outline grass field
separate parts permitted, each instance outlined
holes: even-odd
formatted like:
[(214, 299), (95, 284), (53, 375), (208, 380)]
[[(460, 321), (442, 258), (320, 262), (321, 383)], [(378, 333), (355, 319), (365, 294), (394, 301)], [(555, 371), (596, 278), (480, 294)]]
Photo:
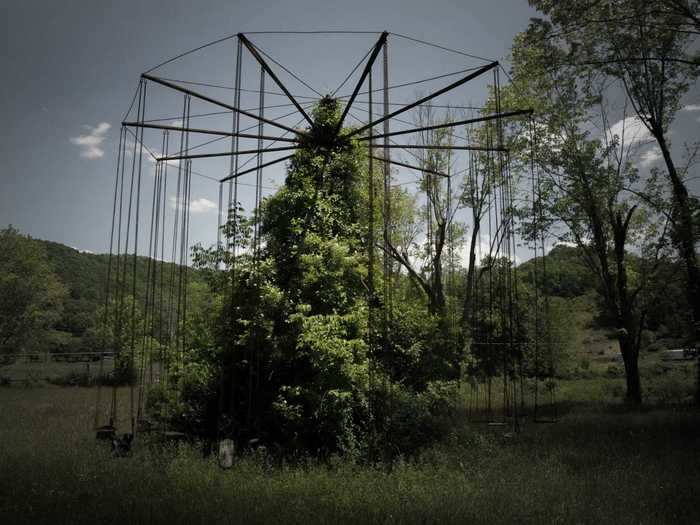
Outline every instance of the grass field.
[(94, 379), (101, 374), (106, 375), (112, 372), (114, 368), (114, 360), (110, 358), (105, 359), (103, 363), (96, 361), (81, 361), (77, 362), (57, 361), (42, 356), (41, 360), (33, 361), (21, 358), (8, 365), (0, 366), (0, 382), (4, 381), (13, 384), (31, 385), (36, 386), (44, 384), (49, 380), (65, 379), (71, 375), (82, 375)]
[[(538, 425), (526, 422), (518, 435), (504, 434), (502, 430), (456, 421), (455, 431), (415, 461), (399, 461), (392, 470), (355, 465), (338, 461), (320, 465), (311, 460), (303, 466), (266, 467), (264, 462), (251, 456), (240, 460), (232, 470), (222, 471), (194, 445), (161, 447), (138, 440), (131, 458), (111, 458), (107, 444), (96, 443), (91, 428), (95, 402), (95, 389), (53, 386), (0, 388), (0, 523), (335, 523), (700, 523), (700, 412), (689, 408), (659, 408), (630, 412), (618, 404), (603, 404), (570, 396), (585, 391), (578, 380), (561, 384), (563, 418), (556, 424)], [(128, 393), (125, 389), (118, 394), (126, 401)]]

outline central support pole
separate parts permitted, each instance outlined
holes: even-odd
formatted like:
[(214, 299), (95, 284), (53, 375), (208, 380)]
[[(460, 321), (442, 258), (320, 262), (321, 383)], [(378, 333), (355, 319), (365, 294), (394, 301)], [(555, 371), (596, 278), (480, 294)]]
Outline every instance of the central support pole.
[[(371, 69), (381, 49), (386, 50), (386, 45), (388, 34), (385, 30), (375, 45), (371, 54), (357, 84), (346, 105), (336, 127), (336, 134), (339, 134), (342, 128), (343, 123), (353, 104), (366, 77), (371, 74)], [(372, 87), (370, 82), (369, 90), (370, 100), (370, 106), (372, 103), (371, 97), (372, 91)], [(369, 123), (372, 123), (372, 117), (370, 113)]]
[[(258, 168), (256, 180), (256, 228), (257, 232), (256, 255), (256, 291), (259, 298), (261, 288), (260, 263), (262, 256), (261, 252), (262, 238), (261, 240), (262, 230), (260, 209), (262, 202), (263, 168), (264, 152), (261, 152), (258, 157)], [(261, 419), (260, 408), (262, 406), (260, 402), (261, 396), (262, 355), (261, 328), (260, 323), (256, 328), (255, 346), (256, 362), (256, 372), (255, 376), (256, 382), (255, 408), (256, 416), (256, 434), (260, 436), (260, 423)], [(265, 80), (266, 70), (264, 67), (260, 73), (260, 85), (259, 112), (262, 117), (265, 113)], [(258, 124), (258, 131), (261, 136), (264, 131), (264, 124), (261, 120)], [(258, 149), (263, 149), (263, 144), (262, 139), (258, 139)], [(260, 315), (258, 310), (258, 322), (260, 322)], [(308, 117), (305, 112), (304, 117)]]
[[(390, 233), (391, 221), (391, 201), (390, 197), (391, 187), (391, 174), (389, 142), (388, 136), (389, 132), (389, 110), (388, 57), (388, 42), (385, 42), (383, 48), (383, 110), (384, 114), (383, 121), (384, 142), (383, 155), (384, 200), (383, 207), (383, 241), (384, 245), (383, 256), (383, 272), (384, 276), (383, 283), (384, 288), (383, 329), (383, 356), (385, 360), (391, 349), (391, 336), (390, 323), (392, 319), (392, 262), (389, 247), (391, 243)], [(387, 416), (392, 412), (390, 392), (388, 396), (389, 402), (385, 416), (386, 420), (385, 425), (386, 434), (385, 439), (385, 460), (387, 460), (390, 447), (390, 430), (391, 422)], [(391, 387), (391, 377), (389, 377), (389, 390)], [(388, 376), (387, 372), (383, 375)]]
[[(372, 139), (373, 127), (369, 127), (368, 154), (368, 177), (369, 209), (368, 242), (368, 358), (369, 392), (370, 432), (369, 453), (370, 461), (374, 461), (376, 442), (376, 413), (374, 379), (376, 350), (375, 323), (376, 312), (375, 267), (375, 188), (373, 154), (374, 144)], [(373, 120), (372, 73), (370, 68), (368, 72), (369, 97), (368, 116), (369, 123)]]

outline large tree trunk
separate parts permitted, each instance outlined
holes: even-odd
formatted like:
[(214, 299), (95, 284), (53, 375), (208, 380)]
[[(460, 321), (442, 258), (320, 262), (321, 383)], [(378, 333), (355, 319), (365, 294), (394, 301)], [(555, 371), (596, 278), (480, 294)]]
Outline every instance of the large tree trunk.
[[(700, 272), (698, 268), (697, 255), (695, 249), (695, 229), (687, 189), (677, 173), (662, 129), (655, 129), (653, 133), (661, 150), (668, 172), (671, 181), (674, 199), (674, 203), (677, 208), (676, 219), (674, 228), (677, 239), (679, 252), (684, 261), (686, 267), (688, 284), (687, 291), (694, 324), (694, 336), (696, 347), (700, 341)], [(700, 358), (698, 358), (696, 386), (696, 400), (700, 405)]]
[(435, 251), (435, 255), (432, 262), (432, 275), (433, 273), (432, 286), (431, 303), (430, 307), (431, 313), (435, 314), (441, 317), (445, 317), (446, 301), (444, 291), (442, 269), (442, 262), (441, 258), (444, 247), (446, 235), (446, 222), (439, 221), (438, 224)]
[(475, 283), (476, 249), (476, 244), (478, 240), (480, 226), (480, 222), (476, 216), (474, 218), (474, 224), (470, 243), (468, 267), (467, 272), (467, 285), (462, 314), (462, 326), (466, 329), (471, 311), (472, 307), (472, 299), (474, 291)]
[(629, 225), (636, 208), (634, 205), (627, 213), (624, 220), (620, 211), (614, 212), (610, 209), (610, 217), (613, 230), (614, 252), (616, 268), (616, 278), (618, 310), (618, 339), (625, 367), (626, 379), (626, 399), (629, 404), (640, 405), (642, 401), (640, 376), (638, 367), (639, 345), (638, 331), (643, 328), (635, 320), (632, 303), (628, 290), (628, 281), (625, 263), (625, 247)]
[(429, 309), (430, 309), (431, 313), (441, 317), (445, 317), (446, 302), (442, 280), (442, 273), (440, 257), (436, 257), (435, 261), (433, 277), (432, 290)]
[(635, 321), (630, 309), (623, 306), (621, 314), (618, 320), (618, 341), (625, 369), (626, 385), (626, 402), (632, 405), (641, 405), (642, 401), (641, 382), (638, 365), (639, 357), (639, 343), (638, 330), (642, 329)]
[(641, 384), (638, 365), (638, 360), (639, 354), (633, 339), (633, 335), (629, 333), (619, 334), (618, 339), (622, 355), (625, 368), (626, 386), (626, 400), (629, 404), (636, 405), (641, 405), (642, 401), (641, 388)]

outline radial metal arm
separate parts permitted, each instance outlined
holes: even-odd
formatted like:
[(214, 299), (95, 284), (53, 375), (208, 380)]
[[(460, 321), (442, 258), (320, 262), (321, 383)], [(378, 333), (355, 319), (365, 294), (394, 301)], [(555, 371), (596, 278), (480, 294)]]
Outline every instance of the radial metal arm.
[(493, 62), (439, 90), (432, 93), (418, 100), (365, 125), (350, 132), (345, 136), (348, 138), (358, 134), (385, 121), (395, 117), (447, 92), (485, 73), (498, 66), (499, 62)]
[(302, 107), (279, 79), (259, 53), (253, 44), (247, 38), (243, 33), (239, 33), (238, 38), (270, 77), (278, 86), (310, 125), (313, 126), (313, 121), (308, 115)]
[(282, 137), (242, 133), (237, 133), (199, 128), (179, 127), (163, 125), (135, 122), (122, 122), (122, 125), (133, 127), (139, 127), (144, 128), (165, 130), (179, 132), (205, 134), (229, 137), (234, 137), (254, 139), (272, 140), (280, 142), (298, 143), (298, 139)]
[(269, 119), (264, 118), (252, 113), (225, 103), (176, 84), (145, 73), (140, 76), (145, 79), (191, 96), (210, 103), (259, 121), (299, 135), (306, 135), (306, 133), (284, 125)]

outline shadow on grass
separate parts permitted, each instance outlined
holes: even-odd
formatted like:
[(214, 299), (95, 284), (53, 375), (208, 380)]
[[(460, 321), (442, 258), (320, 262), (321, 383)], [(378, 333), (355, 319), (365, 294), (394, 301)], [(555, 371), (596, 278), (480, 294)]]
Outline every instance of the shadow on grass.
[[(9, 388), (0, 390), (0, 503), (5, 523), (334, 523), (699, 523), (697, 488), (700, 484), (700, 467), (697, 451), (700, 444), (700, 413), (688, 408), (648, 408), (632, 411), (619, 405), (568, 403), (560, 409), (561, 421), (554, 425), (537, 425), (525, 422), (519, 434), (459, 421), (443, 441), (410, 461), (399, 458), (392, 468), (360, 466), (336, 457), (323, 464), (309, 459), (292, 466), (283, 462), (272, 469), (264, 456), (243, 456), (231, 470), (223, 471), (194, 444), (151, 446), (138, 436), (131, 458), (111, 458), (108, 445), (96, 443), (91, 429), (94, 412), (94, 391), (87, 388), (39, 388)], [(119, 390), (121, 409), (128, 408), (128, 389)]]

